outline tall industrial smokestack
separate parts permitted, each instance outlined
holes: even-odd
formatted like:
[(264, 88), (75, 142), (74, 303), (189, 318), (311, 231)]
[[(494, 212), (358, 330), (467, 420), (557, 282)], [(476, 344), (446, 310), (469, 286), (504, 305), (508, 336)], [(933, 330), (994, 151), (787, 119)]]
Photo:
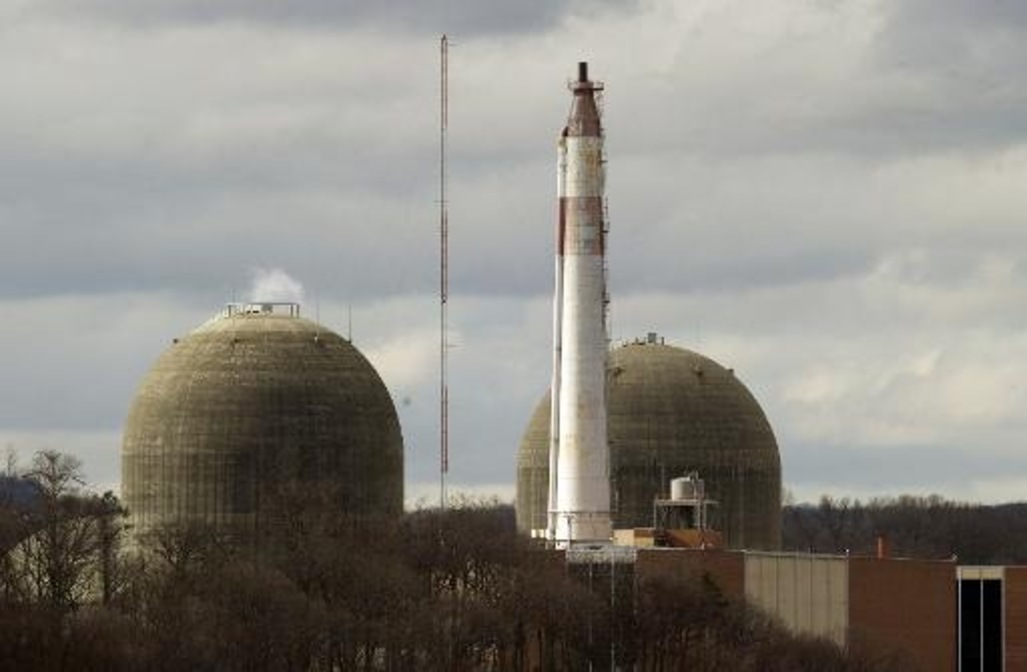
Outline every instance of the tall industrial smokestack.
[(558, 214), (554, 309), (554, 340), (548, 537), (564, 547), (577, 542), (606, 542), (612, 537), (606, 407), (606, 360), (608, 348), (605, 319), (606, 311), (603, 134), (595, 96), (603, 85), (589, 80), (587, 63), (578, 63), (578, 80), (570, 84), (572, 103), (567, 123), (558, 142)]

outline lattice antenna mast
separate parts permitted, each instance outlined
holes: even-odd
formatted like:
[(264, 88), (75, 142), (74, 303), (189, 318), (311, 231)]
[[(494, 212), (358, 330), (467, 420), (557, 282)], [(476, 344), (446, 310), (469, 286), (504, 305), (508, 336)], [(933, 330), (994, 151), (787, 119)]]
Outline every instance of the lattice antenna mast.
[(440, 154), (439, 185), (440, 283), (440, 479), (440, 508), (445, 511), (447, 504), (447, 478), (449, 466), (448, 360), (448, 213), (446, 155), (448, 116), (448, 38), (444, 33), (440, 40)]

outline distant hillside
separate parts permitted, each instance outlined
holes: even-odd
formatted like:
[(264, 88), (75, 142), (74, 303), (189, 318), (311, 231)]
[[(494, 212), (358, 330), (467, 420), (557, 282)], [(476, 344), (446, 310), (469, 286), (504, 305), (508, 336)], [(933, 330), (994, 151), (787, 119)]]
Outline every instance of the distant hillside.
[(30, 480), (20, 477), (0, 475), (0, 506), (23, 508), (31, 506), (38, 497), (38, 486)]

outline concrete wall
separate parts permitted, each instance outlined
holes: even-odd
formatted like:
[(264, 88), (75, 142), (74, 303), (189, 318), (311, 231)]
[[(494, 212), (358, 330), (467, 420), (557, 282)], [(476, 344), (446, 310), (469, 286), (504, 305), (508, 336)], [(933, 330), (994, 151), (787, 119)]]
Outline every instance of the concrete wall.
[(636, 575), (640, 578), (657, 575), (692, 576), (700, 576), (707, 574), (726, 596), (740, 598), (745, 595), (744, 557), (741, 553), (715, 550), (668, 549), (659, 548), (646, 549), (637, 550), (636, 563)]
[(902, 653), (923, 672), (941, 672), (954, 669), (956, 660), (957, 607), (955, 562), (901, 559), (850, 558), (849, 563), (849, 643), (854, 646), (865, 646), (877, 652), (892, 650)]
[(403, 508), (403, 443), (397, 415), (389, 392), (369, 361), (348, 340), (312, 322), (286, 314), (238, 314), (209, 322), (178, 340), (163, 353), (141, 383), (125, 425), (122, 453), (122, 499), (130, 513), (134, 535), (141, 537), (166, 525), (209, 523), (224, 533), (244, 535), (267, 532), (283, 513), (283, 498), (295, 493), (327, 497), (336, 508), (357, 515), (401, 515)]
[(1005, 652), (1006, 672), (1027, 672), (1027, 567), (1005, 567)]
[(849, 611), (849, 581), (847, 559), (840, 557), (829, 556), (746, 553), (744, 570), (745, 582), (745, 594), (748, 600), (779, 619), (792, 631), (830, 639), (845, 646)]

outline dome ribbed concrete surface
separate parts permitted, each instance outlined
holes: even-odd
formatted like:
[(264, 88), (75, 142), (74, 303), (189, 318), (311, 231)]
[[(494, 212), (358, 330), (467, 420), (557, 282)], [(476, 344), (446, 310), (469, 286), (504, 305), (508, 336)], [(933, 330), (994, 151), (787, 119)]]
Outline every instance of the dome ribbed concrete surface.
[(165, 525), (203, 522), (230, 534), (261, 534), (276, 516), (285, 488), (330, 492), (336, 507), (355, 515), (399, 515), (403, 504), (403, 443), (395, 408), (386, 387), (370, 363), (344, 338), (312, 322), (292, 315), (240, 312), (210, 321), (165, 350), (143, 381), (128, 416), (123, 440), (122, 493), (137, 535)]
[[(757, 401), (732, 372), (707, 357), (685, 349), (655, 343), (633, 343), (612, 350), (609, 361), (608, 426), (611, 460), (611, 486), (614, 527), (623, 528), (653, 526), (653, 498), (668, 496), (669, 480), (695, 470), (706, 482), (707, 496), (720, 502), (713, 514), (728, 546), (735, 548), (774, 549), (780, 547), (780, 505), (781, 477), (779, 453), (773, 431)], [(550, 403), (548, 392), (536, 408), (523, 436), (518, 454), (516, 508), (518, 526), (522, 531), (545, 528), (548, 494)]]

